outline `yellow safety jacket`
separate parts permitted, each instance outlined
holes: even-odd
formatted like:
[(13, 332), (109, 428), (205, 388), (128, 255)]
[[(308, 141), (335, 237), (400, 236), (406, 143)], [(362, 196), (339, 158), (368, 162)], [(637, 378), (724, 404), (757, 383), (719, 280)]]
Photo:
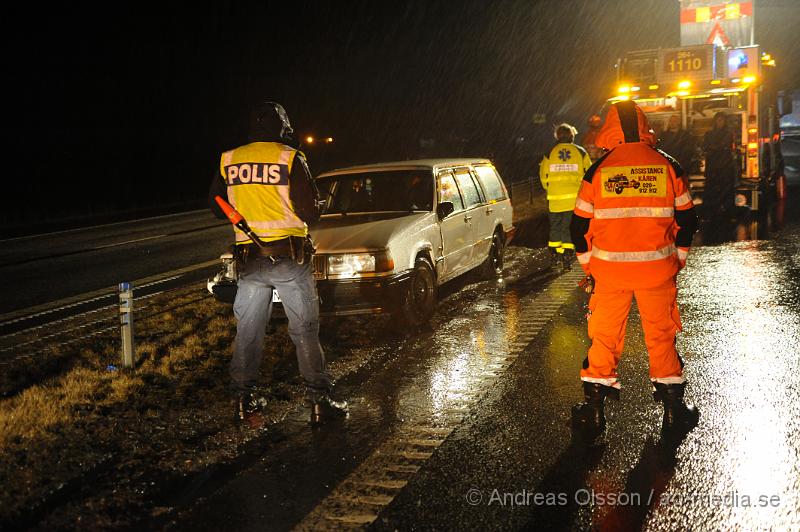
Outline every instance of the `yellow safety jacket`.
[(550, 212), (561, 212), (570, 211), (574, 209), (580, 184), (585, 173), (592, 164), (587, 152), (581, 147), (573, 143), (558, 143), (540, 163), (540, 179), (543, 187), (547, 194)]
[[(245, 218), (253, 231), (265, 242), (277, 240), (292, 236), (307, 236), (307, 226), (296, 214), (290, 201), (289, 186), (289, 178), (297, 150), (276, 142), (254, 142), (223, 153), (220, 162), (220, 172), (227, 185), (228, 202)], [(234, 228), (237, 245), (251, 243), (250, 238), (239, 229)]]

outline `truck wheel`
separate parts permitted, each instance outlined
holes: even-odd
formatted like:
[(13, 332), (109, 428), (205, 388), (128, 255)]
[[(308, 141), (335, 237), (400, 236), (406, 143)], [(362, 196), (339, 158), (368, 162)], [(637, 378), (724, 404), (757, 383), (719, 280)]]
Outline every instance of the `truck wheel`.
[(492, 241), (487, 258), (480, 267), (480, 277), (487, 280), (496, 279), (502, 277), (504, 262), (504, 254), (505, 246), (501, 235), (496, 231), (492, 237)]
[(426, 258), (418, 257), (416, 261), (407, 289), (400, 306), (394, 313), (405, 325), (416, 327), (427, 323), (434, 313), (437, 300), (437, 289), (435, 277), (432, 266)]

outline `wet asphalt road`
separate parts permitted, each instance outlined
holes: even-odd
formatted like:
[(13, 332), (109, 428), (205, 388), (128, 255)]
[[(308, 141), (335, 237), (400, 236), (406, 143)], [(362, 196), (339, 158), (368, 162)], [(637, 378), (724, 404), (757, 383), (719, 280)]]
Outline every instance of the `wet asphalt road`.
[(687, 364), (687, 398), (701, 410), (700, 424), (675, 450), (659, 442), (660, 408), (650, 396), (646, 353), (637, 312), (632, 313), (620, 369), (623, 385), (621, 402), (609, 401), (607, 434), (601, 444), (589, 449), (570, 440), (569, 408), (581, 399), (578, 370), (589, 343), (585, 332), (585, 295), (574, 288), (577, 271), (555, 278), (546, 273), (541, 253), (521, 247), (511, 252), (510, 276), (502, 284), (480, 283), (455, 290), (444, 299), (430, 330), (376, 347), (392, 354), (344, 379), (339, 391), (351, 402), (351, 417), (344, 422), (310, 430), (301, 411), (281, 426), (270, 428), (250, 467), (210, 490), (208, 486), (177, 495), (174, 504), (184, 508), (170, 528), (200, 530), (233, 529), (244, 530), (370, 527), (374, 529), (789, 529), (800, 528), (800, 204), (797, 190), (783, 212), (785, 226), (765, 240), (725, 241), (767, 231), (766, 221), (760, 227), (713, 224), (706, 227), (679, 278), (679, 301), (684, 328), (677, 345)]
[[(228, 222), (217, 220), (207, 209), (185, 213), (5, 240), (0, 241), (0, 310), (4, 316), (12, 312), (89, 292), (114, 287), (120, 282), (131, 281), (216, 259), (229, 246), (231, 231)], [(208, 272), (204, 272), (198, 279), (207, 277)]]

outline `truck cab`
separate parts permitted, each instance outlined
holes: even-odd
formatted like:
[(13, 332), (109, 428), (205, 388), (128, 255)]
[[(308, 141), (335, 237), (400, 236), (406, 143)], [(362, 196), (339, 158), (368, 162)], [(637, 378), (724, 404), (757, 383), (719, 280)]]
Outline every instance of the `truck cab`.
[(703, 202), (705, 155), (701, 149), (706, 132), (712, 129), (715, 114), (725, 112), (734, 139), (733, 160), (735, 171), (730, 189), (735, 189), (735, 205), (756, 211), (762, 208), (764, 193), (774, 181), (780, 153), (777, 95), (773, 81), (776, 62), (769, 54), (762, 52), (759, 46), (725, 48), (712, 44), (665, 49), (655, 49), (630, 52), (617, 62), (618, 87), (615, 95), (607, 100), (607, 104), (625, 100), (635, 100), (648, 117), (649, 122), (658, 138), (672, 115), (679, 115), (682, 128), (690, 133), (697, 148), (691, 163), (685, 168), (696, 205)]

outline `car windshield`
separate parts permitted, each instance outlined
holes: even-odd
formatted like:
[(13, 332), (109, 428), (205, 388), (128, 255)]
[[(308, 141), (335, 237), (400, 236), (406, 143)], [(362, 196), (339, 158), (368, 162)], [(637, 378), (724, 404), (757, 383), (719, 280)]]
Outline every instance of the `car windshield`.
[(432, 211), (433, 191), (433, 176), (431, 170), (393, 170), (334, 175), (323, 177), (316, 181), (326, 203), (324, 214), (341, 214), (361, 212), (376, 212), (399, 211), (408, 212), (423, 211), (428, 212)]

